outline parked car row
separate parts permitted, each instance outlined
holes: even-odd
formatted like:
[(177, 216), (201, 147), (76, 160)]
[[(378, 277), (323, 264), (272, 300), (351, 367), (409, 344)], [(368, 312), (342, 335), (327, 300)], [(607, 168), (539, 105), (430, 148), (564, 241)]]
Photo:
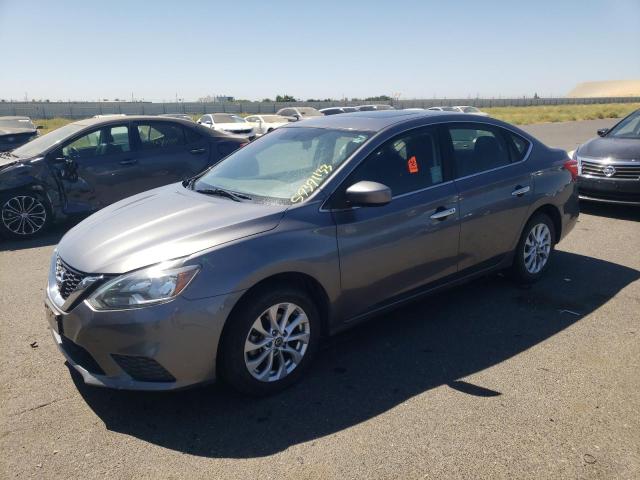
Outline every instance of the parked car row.
[(461, 105), (463, 106), (437, 106), (429, 107), (428, 110), (462, 113), (472, 114), (484, 116), (489, 116), (489, 114), (480, 110), (476, 107), (472, 106), (468, 106)]

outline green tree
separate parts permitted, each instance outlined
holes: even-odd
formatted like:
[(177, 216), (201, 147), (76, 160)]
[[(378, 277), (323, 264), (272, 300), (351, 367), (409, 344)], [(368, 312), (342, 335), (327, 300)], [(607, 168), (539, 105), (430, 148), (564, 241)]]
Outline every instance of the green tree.
[(288, 95), (284, 94), (286, 95), (277, 95), (276, 98), (276, 102), (295, 102), (296, 100), (294, 96)]

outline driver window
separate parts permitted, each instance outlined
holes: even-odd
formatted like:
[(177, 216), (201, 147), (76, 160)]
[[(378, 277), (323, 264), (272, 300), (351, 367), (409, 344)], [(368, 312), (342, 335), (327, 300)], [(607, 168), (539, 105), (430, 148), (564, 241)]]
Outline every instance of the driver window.
[(130, 150), (128, 131), (127, 126), (113, 126), (103, 128), (89, 133), (75, 140), (62, 148), (62, 155), (66, 158), (71, 158), (75, 159), (109, 155), (126, 152)]

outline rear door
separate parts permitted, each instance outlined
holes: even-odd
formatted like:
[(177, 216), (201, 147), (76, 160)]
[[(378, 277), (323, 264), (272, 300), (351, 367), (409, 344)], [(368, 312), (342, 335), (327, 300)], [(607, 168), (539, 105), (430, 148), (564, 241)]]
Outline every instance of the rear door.
[[(412, 290), (456, 272), (458, 259), (459, 224), (457, 209), (457, 191), (443, 160), (437, 127), (423, 127), (400, 135), (388, 141), (367, 158), (345, 181), (332, 199), (333, 213), (336, 224), (341, 270), (341, 279), (347, 317), (364, 313), (373, 304), (381, 304), (394, 298), (412, 294)], [(345, 203), (339, 198), (350, 185), (363, 180), (375, 181), (391, 187), (393, 198), (389, 204), (380, 207), (338, 208)]]
[(156, 121), (136, 121), (132, 127), (137, 153), (137, 168), (139, 172), (139, 191), (143, 191), (183, 180), (188, 178), (205, 169), (209, 163), (209, 144), (204, 137), (197, 132), (176, 122)]
[(528, 140), (503, 128), (480, 122), (461, 122), (447, 124), (445, 133), (448, 156), (454, 165), (455, 183), (460, 195), (460, 217), (461, 221), (459, 270), (484, 268), (499, 263), (514, 247), (523, 226), (532, 196), (533, 178), (525, 160), (531, 146)]
[(66, 162), (56, 161), (54, 165), (61, 182), (66, 202), (66, 211), (71, 214), (97, 210), (116, 201), (136, 193), (135, 152), (132, 151), (128, 124), (111, 124), (93, 130), (70, 141), (53, 154), (53, 158), (64, 158)]

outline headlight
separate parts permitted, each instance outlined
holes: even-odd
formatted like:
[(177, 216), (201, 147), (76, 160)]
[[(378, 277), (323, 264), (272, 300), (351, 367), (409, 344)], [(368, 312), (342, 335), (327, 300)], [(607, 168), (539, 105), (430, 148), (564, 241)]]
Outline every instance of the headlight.
[(200, 267), (195, 265), (173, 268), (163, 264), (124, 275), (111, 280), (96, 290), (87, 301), (95, 310), (109, 310), (138, 308), (171, 300), (180, 294), (188, 285), (198, 272)]

